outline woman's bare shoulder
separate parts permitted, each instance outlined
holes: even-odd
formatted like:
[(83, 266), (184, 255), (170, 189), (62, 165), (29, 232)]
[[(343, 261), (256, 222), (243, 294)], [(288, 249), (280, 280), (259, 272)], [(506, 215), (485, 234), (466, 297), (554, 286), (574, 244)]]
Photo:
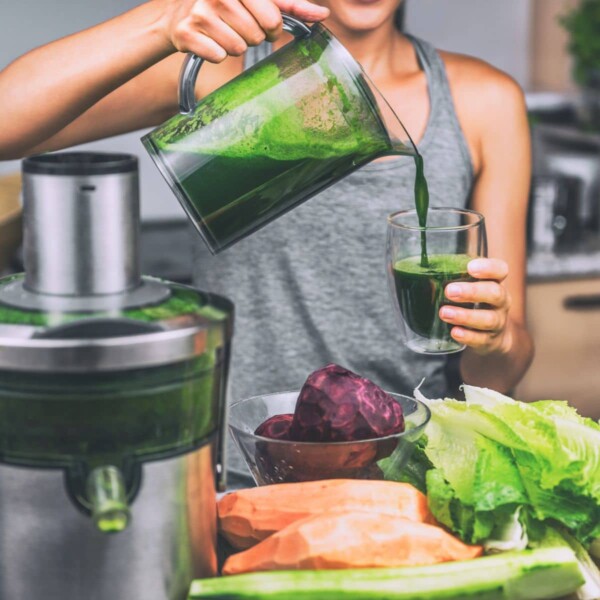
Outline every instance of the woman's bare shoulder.
[(443, 51), (439, 51), (440, 55), (444, 61), (456, 112), (470, 149), (475, 167), (481, 163), (480, 158), (481, 149), (486, 137), (495, 130), (499, 123), (523, 123), (523, 117), (526, 111), (524, 94), (522, 88), (510, 75), (482, 60), (471, 56)]
[(465, 94), (472, 93), (483, 94), (482, 99), (498, 99), (498, 95), (505, 100), (510, 98), (521, 99), (523, 95), (521, 87), (510, 75), (481, 59), (466, 55), (444, 51), (440, 51), (440, 55), (444, 61), (451, 86), (455, 87), (457, 91)]

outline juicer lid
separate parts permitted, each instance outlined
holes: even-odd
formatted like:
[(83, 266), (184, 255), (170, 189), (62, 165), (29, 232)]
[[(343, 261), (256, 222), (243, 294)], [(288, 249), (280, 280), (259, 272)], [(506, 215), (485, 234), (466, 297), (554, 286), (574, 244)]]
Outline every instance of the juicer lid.
[[(0, 302), (0, 370), (34, 373), (42, 372), (63, 373), (86, 373), (118, 371), (148, 368), (190, 360), (203, 354), (226, 347), (232, 334), (233, 304), (224, 297), (204, 293), (186, 286), (159, 282), (172, 291), (167, 300), (157, 304), (105, 313), (67, 313), (21, 310)], [(0, 281), (0, 288), (16, 278), (10, 277)]]
[(0, 279), (0, 371), (70, 373), (90, 373), (148, 368), (185, 361), (227, 345), (231, 334), (232, 304), (224, 298), (140, 274), (138, 162), (135, 156), (118, 153), (63, 152), (31, 157), (23, 161), (24, 245), (25, 274)]
[(24, 159), (22, 163), (22, 172), (26, 174), (84, 176), (104, 175), (124, 173), (136, 173), (138, 169), (138, 160), (134, 155), (119, 153), (85, 152), (61, 152), (34, 156)]

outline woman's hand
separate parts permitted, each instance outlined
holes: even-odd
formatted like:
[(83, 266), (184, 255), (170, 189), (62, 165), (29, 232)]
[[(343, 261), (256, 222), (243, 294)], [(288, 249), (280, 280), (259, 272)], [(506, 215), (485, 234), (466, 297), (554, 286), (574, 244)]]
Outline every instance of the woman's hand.
[(511, 349), (512, 338), (508, 315), (511, 302), (510, 295), (503, 283), (508, 274), (508, 265), (503, 260), (479, 258), (472, 261), (468, 264), (469, 275), (480, 281), (451, 283), (446, 286), (445, 296), (454, 303), (479, 303), (479, 308), (469, 309), (456, 306), (443, 306), (440, 310), (440, 319), (454, 326), (451, 331), (453, 339), (471, 348), (479, 354), (484, 355), (496, 352), (505, 353)]
[(281, 11), (308, 22), (322, 21), (330, 14), (327, 8), (314, 4), (308, 0), (164, 0), (166, 4), (165, 34), (173, 48), (182, 52), (192, 52), (210, 62), (219, 63), (229, 55), (240, 56), (251, 46), (257, 45), (266, 39), (273, 41), (279, 37), (282, 31)]

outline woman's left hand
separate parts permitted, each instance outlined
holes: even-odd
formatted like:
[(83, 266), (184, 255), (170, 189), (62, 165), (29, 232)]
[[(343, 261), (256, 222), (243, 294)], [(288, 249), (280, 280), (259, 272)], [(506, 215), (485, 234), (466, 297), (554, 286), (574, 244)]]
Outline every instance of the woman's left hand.
[(445, 305), (440, 310), (440, 319), (454, 326), (451, 331), (453, 339), (471, 348), (476, 352), (483, 355), (497, 352), (504, 353), (511, 349), (511, 336), (509, 324), (510, 295), (503, 283), (508, 275), (508, 264), (502, 260), (498, 259), (478, 258), (468, 264), (469, 274), (475, 279), (481, 281), (449, 283), (445, 289), (446, 298), (455, 303), (474, 303), (481, 306), (477, 308), (465, 308), (457, 306)]

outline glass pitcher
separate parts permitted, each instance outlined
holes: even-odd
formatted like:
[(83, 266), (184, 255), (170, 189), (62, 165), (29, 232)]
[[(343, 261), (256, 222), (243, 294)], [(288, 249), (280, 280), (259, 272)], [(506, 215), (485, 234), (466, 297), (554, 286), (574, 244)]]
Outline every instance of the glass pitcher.
[(203, 59), (193, 55), (187, 56), (181, 75), (179, 92), (181, 112), (142, 138), (144, 145), (212, 252), (217, 253), (250, 234), (368, 162), (387, 155), (415, 155), (416, 149), (401, 122), (343, 45), (320, 23), (310, 27), (284, 14), (284, 29), (295, 36), (294, 40), (197, 103), (195, 99), (195, 82)]

